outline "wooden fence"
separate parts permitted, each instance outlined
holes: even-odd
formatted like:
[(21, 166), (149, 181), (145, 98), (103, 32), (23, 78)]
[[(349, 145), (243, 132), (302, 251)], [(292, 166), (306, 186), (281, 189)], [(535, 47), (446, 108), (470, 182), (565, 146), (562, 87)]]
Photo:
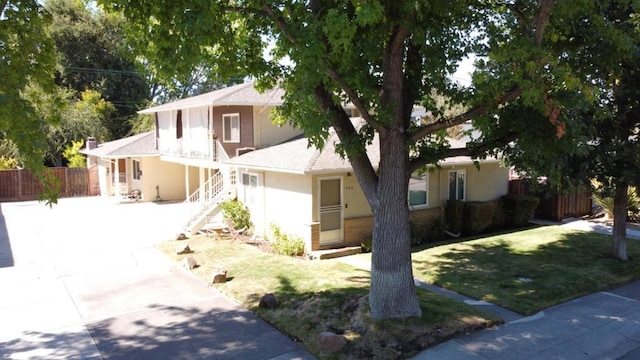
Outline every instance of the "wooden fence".
[[(39, 194), (42, 192), (43, 187), (39, 180), (34, 176), (30, 170), (0, 170), (0, 201), (21, 201), (38, 199)], [(97, 165), (90, 169), (84, 168), (67, 168), (63, 167), (55, 168), (49, 168), (51, 174), (60, 181), (59, 197), (77, 197), (82, 196), (97, 195)]]
[(528, 184), (521, 179), (514, 179), (509, 181), (509, 194), (533, 195), (539, 198), (540, 202), (536, 211), (535, 216), (539, 218), (555, 221), (560, 221), (564, 218), (585, 216), (591, 213), (592, 207), (592, 201), (588, 190), (584, 188), (565, 194), (554, 194), (547, 191), (542, 191), (534, 192), (530, 190)]

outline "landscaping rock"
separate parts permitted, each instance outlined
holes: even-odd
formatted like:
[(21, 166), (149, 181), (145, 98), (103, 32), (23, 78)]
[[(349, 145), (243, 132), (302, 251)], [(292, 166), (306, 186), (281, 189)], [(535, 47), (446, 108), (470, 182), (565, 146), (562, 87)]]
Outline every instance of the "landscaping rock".
[(182, 244), (177, 247), (176, 252), (179, 255), (191, 253), (193, 252), (190, 248), (188, 244)]
[(259, 307), (262, 308), (276, 308), (280, 305), (275, 295), (271, 293), (265, 295), (260, 299), (259, 303)]
[(211, 283), (213, 284), (220, 283), (225, 283), (227, 280), (227, 270), (222, 268), (220, 268), (213, 272), (213, 278)]
[(186, 257), (182, 260), (182, 266), (187, 269), (190, 270), (191, 270), (199, 266), (194, 258), (190, 256)]
[(177, 241), (184, 240), (188, 239), (186, 235), (183, 233), (179, 233), (178, 235), (177, 233), (175, 240)]
[(318, 342), (319, 350), (323, 353), (334, 353), (342, 350), (347, 344), (347, 339), (343, 335), (339, 335), (329, 331), (325, 331), (318, 335)]

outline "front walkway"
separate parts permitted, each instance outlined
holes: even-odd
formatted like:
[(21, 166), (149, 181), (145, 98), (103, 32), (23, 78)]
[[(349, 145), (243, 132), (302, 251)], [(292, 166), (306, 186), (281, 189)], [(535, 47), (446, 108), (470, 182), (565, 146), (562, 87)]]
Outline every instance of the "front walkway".
[(154, 247), (154, 243), (174, 238), (185, 218), (183, 204), (136, 203), (116, 205), (106, 199), (94, 198), (63, 199), (51, 209), (36, 202), (0, 203), (0, 285), (0, 359), (153, 359), (313, 359), (308, 353), (297, 344), (241, 306), (223, 295), (165, 257)]

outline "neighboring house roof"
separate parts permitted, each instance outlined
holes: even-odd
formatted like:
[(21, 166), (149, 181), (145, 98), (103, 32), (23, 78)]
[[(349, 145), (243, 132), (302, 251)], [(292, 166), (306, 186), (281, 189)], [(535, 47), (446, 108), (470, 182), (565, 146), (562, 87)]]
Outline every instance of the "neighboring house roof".
[(254, 86), (255, 81), (245, 83), (213, 91), (203, 94), (153, 107), (137, 112), (141, 114), (150, 114), (158, 112), (199, 107), (206, 106), (246, 105), (263, 106), (277, 106), (283, 104), (282, 97), (285, 91), (277, 88), (261, 93), (256, 90)]
[[(230, 159), (227, 164), (259, 170), (300, 174), (325, 173), (351, 171), (351, 165), (347, 159), (342, 159), (335, 151), (335, 145), (340, 142), (335, 132), (331, 131), (323, 149), (319, 150), (308, 144), (308, 140), (303, 137), (298, 137), (283, 143), (266, 148), (255, 150)], [(377, 168), (380, 160), (379, 145), (379, 138), (376, 134), (371, 145), (367, 146), (367, 153), (373, 166)], [(442, 166), (473, 163), (473, 158), (464, 156), (445, 159), (439, 163)], [(464, 146), (465, 141), (450, 139), (452, 147)], [(496, 158), (488, 158), (480, 162), (496, 162)]]
[(115, 158), (130, 157), (134, 156), (138, 157), (145, 156), (159, 156), (159, 152), (156, 148), (155, 139), (155, 135), (153, 131), (144, 133), (113, 141), (108, 142), (98, 145), (98, 147), (90, 150), (84, 149), (79, 152), (87, 155), (106, 158)]

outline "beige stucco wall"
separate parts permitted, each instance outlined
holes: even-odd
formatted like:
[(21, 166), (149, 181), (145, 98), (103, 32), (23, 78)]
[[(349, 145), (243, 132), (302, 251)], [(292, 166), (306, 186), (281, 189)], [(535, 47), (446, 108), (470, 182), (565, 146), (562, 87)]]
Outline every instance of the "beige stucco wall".
[(152, 201), (156, 199), (156, 186), (158, 186), (160, 196), (163, 200), (180, 201), (185, 199), (185, 169), (184, 165), (177, 164), (169, 162), (161, 161), (159, 157), (145, 157), (140, 159), (140, 167), (142, 172), (141, 181), (141, 189), (144, 201)]
[(438, 188), (434, 189), (433, 194), (437, 194), (439, 198), (435, 199), (434, 205), (444, 205), (448, 199), (448, 178), (450, 170), (465, 170), (466, 176), (466, 186), (465, 184), (466, 197), (465, 201), (484, 201), (493, 200), (502, 196), (508, 193), (508, 169), (503, 167), (497, 162), (491, 163), (482, 163), (479, 169), (473, 164), (450, 166), (443, 167), (436, 171), (439, 181), (437, 182)]
[(255, 106), (253, 111), (254, 127), (254, 140), (256, 148), (263, 148), (281, 143), (284, 141), (296, 136), (302, 134), (302, 130), (295, 128), (288, 123), (282, 126), (274, 125), (272, 122), (272, 118), (271, 114), (274, 108), (275, 107), (265, 107)]
[(311, 196), (312, 188), (310, 176), (269, 172), (265, 172), (263, 177), (264, 181), (264, 215), (262, 232), (268, 235), (270, 223), (274, 223), (280, 226), (281, 230), (287, 233), (296, 234), (302, 237), (307, 241), (310, 241), (309, 225), (312, 221), (312, 213)]

